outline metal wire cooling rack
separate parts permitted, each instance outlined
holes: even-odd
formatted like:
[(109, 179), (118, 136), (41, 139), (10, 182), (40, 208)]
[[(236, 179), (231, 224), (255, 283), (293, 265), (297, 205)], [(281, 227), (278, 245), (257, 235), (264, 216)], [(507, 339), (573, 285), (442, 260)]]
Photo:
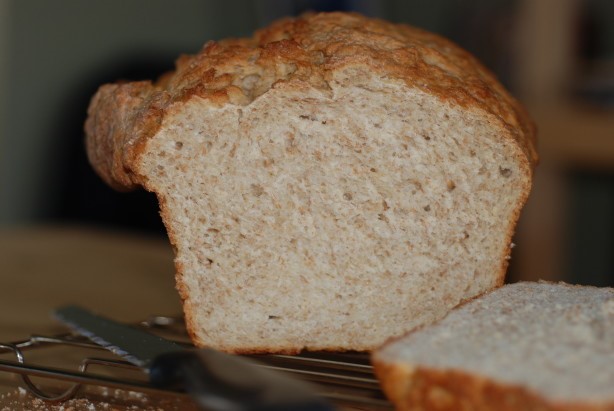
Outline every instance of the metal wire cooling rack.
[[(69, 333), (52, 336), (33, 335), (28, 339), (16, 342), (0, 344), (0, 356), (14, 354), (17, 360), (8, 360), (0, 359), (0, 371), (19, 375), (25, 389), (36, 397), (49, 402), (57, 402), (72, 399), (82, 386), (96, 386), (138, 392), (176, 396), (184, 396), (184, 393), (155, 388), (148, 383), (146, 374), (138, 368), (110, 354), (102, 348), (79, 336)], [(306, 353), (298, 355), (266, 355), (252, 356), (265, 367), (289, 373), (299, 378), (315, 383), (318, 389), (318, 394), (341, 406), (351, 406), (375, 410), (391, 410), (392, 406), (384, 397), (374, 376), (366, 354), (338, 353)], [(154, 316), (136, 325), (145, 328), (149, 331), (189, 346), (189, 342), (182, 320), (178, 318), (161, 316)], [(48, 348), (69, 348), (73, 355), (77, 349), (80, 360), (73, 366), (52, 367), (27, 360), (25, 353), (40, 352)], [(50, 391), (39, 381), (68, 384), (61, 392)], [(107, 357), (101, 358), (93, 354), (103, 352)], [(97, 372), (93, 372), (91, 368), (96, 368)]]

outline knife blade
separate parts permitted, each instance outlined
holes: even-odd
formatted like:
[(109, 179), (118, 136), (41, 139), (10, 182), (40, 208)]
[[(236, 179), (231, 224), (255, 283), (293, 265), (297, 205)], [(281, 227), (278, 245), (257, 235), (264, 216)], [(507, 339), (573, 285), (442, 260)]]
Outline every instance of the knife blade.
[(188, 392), (199, 406), (203, 409), (215, 411), (274, 411), (289, 410), (312, 411), (333, 411), (334, 407), (322, 398), (316, 396), (313, 387), (306, 383), (279, 372), (260, 367), (256, 361), (206, 348), (198, 349), (188, 349), (176, 343), (135, 328), (92, 313), (86, 309), (76, 306), (64, 306), (54, 311), (54, 317), (79, 334), (106, 348), (146, 371), (152, 384), (157, 387), (180, 388)]

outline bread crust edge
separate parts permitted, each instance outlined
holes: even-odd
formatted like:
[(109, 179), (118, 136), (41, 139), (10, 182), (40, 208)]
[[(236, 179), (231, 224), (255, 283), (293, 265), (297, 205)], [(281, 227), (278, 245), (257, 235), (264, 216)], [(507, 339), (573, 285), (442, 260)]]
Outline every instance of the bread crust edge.
[(373, 364), (375, 374), (378, 379), (385, 394), (399, 411), (409, 411), (418, 409), (424, 411), (456, 411), (460, 410), (491, 411), (614, 411), (614, 403), (557, 402), (546, 399), (524, 387), (503, 383), (487, 378), (458, 370), (423, 367), (415, 367), (410, 364), (391, 364), (375, 357)]
[[(250, 91), (234, 85), (240, 74), (225, 66), (245, 64), (255, 58), (256, 51), (261, 55), (257, 60), (264, 68), (281, 62), (299, 67), (295, 74), (277, 73), (273, 84), (300, 79), (308, 81), (315, 87), (323, 87), (335, 72), (349, 68), (366, 67), (375, 74), (400, 80), (409, 88), (416, 88), (450, 104), (472, 111), (478, 111), (494, 120), (503, 129), (500, 137), (519, 147), (524, 162), (532, 169), (538, 161), (535, 125), (525, 108), (503, 88), (492, 73), (468, 53), (450, 41), (432, 33), (408, 26), (389, 23), (382, 20), (365, 18), (355, 13), (319, 13), (279, 21), (247, 38), (207, 43), (197, 55), (178, 58), (176, 70), (161, 77), (156, 83), (145, 81), (102, 85), (90, 102), (85, 128), (87, 153), (91, 164), (103, 180), (117, 190), (131, 190), (145, 185), (146, 177), (138, 172), (139, 158), (147, 141), (158, 131), (171, 107), (180, 105), (195, 97), (203, 98), (213, 106), (219, 107), (229, 104), (242, 105), (251, 104)], [(358, 44), (345, 44), (332, 33), (326, 41), (315, 40), (313, 30), (333, 30), (340, 27), (355, 28), (367, 25), (373, 31), (375, 38), (363, 44), (362, 34), (355, 33)], [(308, 54), (331, 53), (330, 62), (322, 64)], [(454, 72), (463, 66), (462, 80), (439, 70), (439, 64)], [(384, 47), (394, 47), (384, 53), (377, 46), (384, 37), (390, 43)], [(404, 48), (396, 49), (397, 43), (405, 44)]]

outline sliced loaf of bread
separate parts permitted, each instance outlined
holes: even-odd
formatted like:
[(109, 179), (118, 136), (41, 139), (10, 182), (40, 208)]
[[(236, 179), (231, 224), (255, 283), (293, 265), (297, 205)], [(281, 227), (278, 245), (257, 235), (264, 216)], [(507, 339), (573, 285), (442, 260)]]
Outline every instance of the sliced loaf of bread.
[(163, 219), (176, 252), (177, 286), (183, 299), (186, 322), (195, 343), (233, 352), (256, 352), (314, 350), (370, 350), (392, 337), (438, 319), (460, 302), (503, 284), (514, 227), (529, 193), (536, 156), (534, 127), (524, 110), (476, 59), (445, 39), (418, 29), (344, 13), (329, 13), (282, 20), (248, 38), (210, 42), (196, 55), (179, 58), (176, 70), (154, 83), (147, 81), (102, 86), (91, 102), (86, 128), (89, 159), (100, 175), (115, 188), (128, 189), (141, 186), (157, 194)]
[(614, 410), (614, 289), (543, 283), (519, 283), (505, 286), (456, 308), (436, 324), (417, 330), (384, 346), (373, 354), (375, 369), (385, 392), (400, 410), (442, 410), (519, 411), (534, 410), (597, 411)]

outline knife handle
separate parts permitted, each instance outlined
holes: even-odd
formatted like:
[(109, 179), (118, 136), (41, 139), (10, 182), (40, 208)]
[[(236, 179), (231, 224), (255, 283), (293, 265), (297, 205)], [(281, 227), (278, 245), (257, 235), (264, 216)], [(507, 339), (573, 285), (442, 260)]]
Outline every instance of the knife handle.
[(316, 396), (311, 386), (284, 373), (265, 369), (255, 361), (205, 348), (172, 352), (157, 356), (150, 368), (150, 379), (153, 384), (159, 387), (181, 388), (190, 394), (195, 401), (202, 409), (216, 411), (279, 411), (283, 410), (304, 411), (333, 411), (333, 407), (323, 399)]

